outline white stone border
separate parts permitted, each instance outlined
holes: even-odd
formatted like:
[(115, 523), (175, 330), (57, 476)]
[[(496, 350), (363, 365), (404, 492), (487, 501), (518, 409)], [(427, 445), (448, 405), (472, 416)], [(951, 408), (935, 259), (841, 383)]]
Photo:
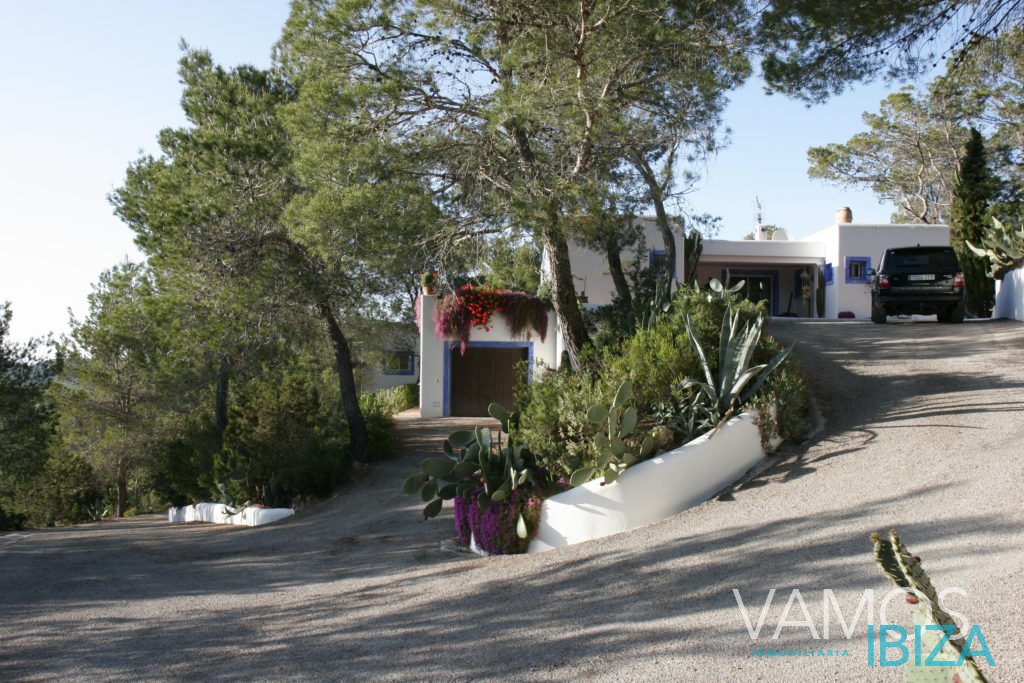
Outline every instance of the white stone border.
[(247, 507), (237, 514), (228, 514), (228, 507), (222, 504), (205, 503), (177, 508), (169, 508), (168, 513), (168, 522), (174, 523), (205, 522), (219, 524), (227, 524), (253, 527), (268, 524), (294, 515), (294, 510), (286, 508), (259, 508)]
[(737, 480), (764, 458), (755, 411), (749, 411), (729, 421), (711, 438), (707, 433), (680, 447), (630, 467), (612, 484), (603, 486), (600, 478), (551, 497), (543, 502), (537, 536), (530, 543), (528, 552), (540, 552), (627, 531), (660, 521), (707, 500), (716, 493)]
[(1005, 274), (1002, 280), (996, 280), (996, 296), (994, 310), (992, 314), (992, 318), (1007, 318), (1019, 321), (1024, 321), (1024, 268), (1015, 268)]

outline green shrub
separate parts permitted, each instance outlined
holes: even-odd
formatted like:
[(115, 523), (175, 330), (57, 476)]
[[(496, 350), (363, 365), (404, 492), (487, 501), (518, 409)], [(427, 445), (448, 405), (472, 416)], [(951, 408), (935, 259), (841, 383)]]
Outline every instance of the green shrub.
[[(391, 415), (396, 414), (391, 412), (386, 402), (374, 399), (365, 400), (361, 397), (361, 410), (368, 430), (369, 451), (367, 455), (370, 461), (376, 461), (384, 459), (393, 453), (395, 440), (394, 431), (394, 424)], [(375, 396), (371, 394), (364, 396)]]
[[(682, 389), (683, 381), (689, 378), (704, 379), (704, 372), (689, 341), (683, 320), (688, 313), (712, 371), (717, 373), (722, 319), (729, 305), (740, 312), (741, 324), (765, 314), (765, 304), (740, 300), (735, 294), (712, 292), (688, 286), (675, 294), (671, 308), (651, 329), (642, 329), (623, 341), (588, 351), (585, 365), (590, 371), (575, 373), (566, 367), (538, 378), (517, 392), (517, 408), (521, 413), (521, 440), (536, 456), (538, 464), (557, 478), (596, 462), (592, 438), (595, 430), (585, 417), (592, 405), (610, 403), (616, 388), (627, 378), (633, 382), (633, 400), (639, 414), (642, 429), (672, 423), (671, 417), (679, 413), (695, 389)], [(777, 402), (777, 414), (764, 427), (789, 439), (798, 439), (807, 431), (807, 386), (798, 363), (791, 355), (768, 378), (750, 403), (759, 408)], [(761, 336), (751, 364), (764, 364), (782, 350), (782, 346), (768, 335)]]
[(404, 411), (418, 406), (419, 396), (419, 384), (406, 384), (379, 390), (375, 392), (362, 394), (360, 398), (360, 405), (363, 412), (380, 413), (387, 416), (395, 415)]
[(154, 490), (168, 500), (170, 504), (177, 507), (207, 500), (217, 484), (213, 473), (215, 455), (218, 449), (215, 426), (210, 424), (199, 427), (194, 427), (191, 433), (187, 433), (162, 445), (156, 455), (154, 466)]
[(297, 368), (281, 377), (269, 377), (264, 380), (250, 382), (238, 391), (224, 439), (224, 448), (216, 457), (214, 468), (215, 481), (225, 484), (225, 495), (237, 502), (263, 502), (269, 505), (285, 504), (297, 495), (326, 496), (347, 477), (349, 460), (346, 450), (347, 434), (333, 401), (327, 401), (321, 395), (314, 375), (303, 368)]
[[(800, 442), (809, 429), (809, 407), (810, 399), (808, 382), (799, 361), (791, 354), (768, 379), (751, 404), (762, 412), (761, 425), (764, 440), (778, 435), (789, 441)], [(771, 357), (773, 349), (781, 350), (784, 346), (769, 337), (766, 342), (760, 345), (754, 359), (755, 364), (766, 362), (766, 357)], [(773, 418), (769, 418), (766, 410), (767, 406), (773, 406), (775, 413)]]
[[(604, 372), (599, 380), (584, 372), (573, 372), (567, 365), (558, 370), (549, 372), (519, 390), (516, 401), (521, 416), (519, 439), (535, 456), (537, 465), (547, 471), (553, 479), (568, 478), (572, 472), (593, 461), (593, 446), (590, 439), (597, 428), (586, 419), (587, 412), (595, 402), (611, 402), (617, 384), (608, 381)], [(591, 356), (587, 363), (599, 363), (598, 359)]]
[(80, 455), (57, 452), (53, 454), (47, 461), (38, 481), (36, 493), (26, 505), (27, 521), (30, 526), (48, 526), (72, 524), (88, 521), (95, 516), (94, 510), (101, 495), (96, 486), (93, 468)]
[(764, 305), (737, 300), (735, 296), (725, 297), (688, 286), (677, 292), (673, 300), (671, 311), (661, 317), (656, 325), (648, 330), (641, 330), (618, 346), (608, 347), (603, 351), (604, 373), (614, 380), (629, 379), (633, 381), (633, 398), (642, 417), (651, 417), (667, 403), (681, 399), (685, 393), (681, 387), (683, 380), (690, 378), (703, 378), (704, 374), (697, 357), (689, 341), (683, 320), (688, 313), (707, 354), (712, 371), (717, 371), (721, 322), (729, 302), (741, 313), (741, 323), (750, 320), (764, 312)]

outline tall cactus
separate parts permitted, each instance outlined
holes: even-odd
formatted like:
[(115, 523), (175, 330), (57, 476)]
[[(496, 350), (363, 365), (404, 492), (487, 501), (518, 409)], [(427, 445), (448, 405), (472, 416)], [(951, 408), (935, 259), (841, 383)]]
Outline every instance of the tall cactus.
[[(941, 608), (937, 592), (923, 568), (919, 557), (912, 556), (895, 531), (891, 529), (888, 539), (883, 539), (877, 534), (872, 534), (874, 558), (882, 573), (900, 588), (910, 591), (925, 598), (926, 603), (922, 603), (908, 593), (908, 601), (918, 605), (914, 611), (914, 624), (952, 626), (956, 631), (956, 625), (952, 617)], [(908, 664), (904, 671), (904, 680), (908, 683), (984, 683), (986, 679), (971, 657), (963, 656), (962, 664), (955, 666), (915, 666)], [(961, 659), (964, 642), (961, 637), (951, 637), (942, 646), (938, 659), (945, 661), (957, 661)], [(932, 652), (939, 642), (941, 631), (921, 629), (922, 651)]]
[(695, 229), (691, 229), (684, 240), (684, 278), (683, 285), (690, 285), (696, 281), (696, 274), (697, 268), (703, 249), (703, 242), (701, 233)]

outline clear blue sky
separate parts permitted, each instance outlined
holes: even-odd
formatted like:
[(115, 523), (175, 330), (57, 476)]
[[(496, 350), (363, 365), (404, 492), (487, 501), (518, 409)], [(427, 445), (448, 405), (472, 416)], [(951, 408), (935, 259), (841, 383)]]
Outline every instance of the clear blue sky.
[[(125, 258), (138, 259), (130, 231), (113, 216), (106, 195), (122, 181), (127, 165), (143, 151), (154, 153), (159, 129), (183, 124), (176, 71), (179, 39), (210, 49), (219, 63), (269, 65), (272, 47), (288, 14), (288, 0), (36, 0), (32, 2), (0, 0), (0, 237), (0, 299), (13, 302), (12, 336), (18, 340), (68, 331), (68, 307), (81, 317), (85, 311), (86, 297), (100, 272)], [(865, 86), (812, 110), (782, 97), (764, 97), (755, 82), (735, 94), (725, 120), (733, 130), (733, 144), (708, 164), (701, 188), (689, 198), (696, 210), (723, 216), (722, 238), (739, 238), (753, 226), (755, 196), (760, 197), (766, 222), (782, 225), (801, 237), (830, 223), (836, 207), (850, 205), (858, 222), (887, 222), (892, 207), (880, 206), (870, 193), (852, 193), (807, 178), (805, 153), (808, 146), (843, 141), (861, 129), (860, 112), (876, 108), (887, 87)]]

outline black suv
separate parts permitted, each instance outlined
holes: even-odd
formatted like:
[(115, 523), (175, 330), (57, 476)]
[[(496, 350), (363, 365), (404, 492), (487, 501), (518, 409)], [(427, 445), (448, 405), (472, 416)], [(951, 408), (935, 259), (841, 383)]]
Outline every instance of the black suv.
[(871, 276), (871, 318), (874, 323), (885, 323), (887, 315), (908, 314), (936, 314), (939, 322), (958, 323), (963, 322), (965, 289), (963, 274), (952, 247), (917, 247), (887, 249), (883, 255), (878, 271), (868, 271)]

